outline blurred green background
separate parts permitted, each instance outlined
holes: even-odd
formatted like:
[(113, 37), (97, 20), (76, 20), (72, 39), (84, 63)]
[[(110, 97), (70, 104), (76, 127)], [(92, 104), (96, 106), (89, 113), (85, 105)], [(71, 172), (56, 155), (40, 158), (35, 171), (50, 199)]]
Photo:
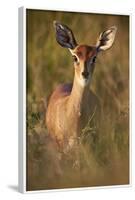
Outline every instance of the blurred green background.
[[(27, 102), (27, 189), (29, 190), (53, 188), (74, 187), (120, 184), (127, 184), (129, 181), (129, 17), (120, 15), (91, 14), (87, 13), (55, 12), (56, 11), (33, 10), (27, 9), (26, 16), (27, 14)], [(71, 28), (74, 34), (78, 44), (94, 45), (100, 33), (114, 25), (118, 27), (118, 31), (116, 35), (116, 39), (113, 46), (110, 50), (103, 52), (98, 56), (91, 86), (91, 89), (96, 93), (100, 100), (103, 107), (104, 117), (102, 122), (103, 126), (100, 132), (102, 136), (88, 155), (87, 159), (90, 161), (90, 166), (83, 162), (87, 165), (87, 169), (83, 175), (83, 181), (77, 177), (80, 176), (80, 172), (75, 175), (71, 169), (71, 166), (64, 168), (66, 176), (63, 176), (59, 182), (55, 180), (56, 178), (53, 172), (52, 162), (50, 157), (50, 153), (46, 138), (48, 135), (44, 121), (48, 97), (58, 84), (72, 82), (74, 74), (73, 62), (70, 53), (67, 49), (63, 48), (57, 44), (55, 37), (55, 32), (53, 26), (54, 19), (64, 24), (65, 24)]]

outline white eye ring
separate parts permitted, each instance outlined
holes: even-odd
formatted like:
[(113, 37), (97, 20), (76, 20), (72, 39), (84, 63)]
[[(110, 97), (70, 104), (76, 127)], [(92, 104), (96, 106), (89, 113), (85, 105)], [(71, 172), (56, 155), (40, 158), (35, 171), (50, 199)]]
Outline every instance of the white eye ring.
[(77, 62), (78, 60), (77, 56), (73, 55), (72, 57), (74, 62)]
[(75, 63), (79, 63), (79, 59), (74, 53), (72, 56), (73, 60)]

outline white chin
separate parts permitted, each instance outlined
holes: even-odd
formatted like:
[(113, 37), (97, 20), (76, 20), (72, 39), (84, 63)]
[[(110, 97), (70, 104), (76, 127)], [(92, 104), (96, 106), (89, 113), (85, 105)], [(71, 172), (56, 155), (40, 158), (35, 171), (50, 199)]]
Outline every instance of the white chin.
[(79, 80), (80, 85), (83, 87), (87, 86), (90, 82), (90, 80), (89, 79), (85, 79), (83, 78)]

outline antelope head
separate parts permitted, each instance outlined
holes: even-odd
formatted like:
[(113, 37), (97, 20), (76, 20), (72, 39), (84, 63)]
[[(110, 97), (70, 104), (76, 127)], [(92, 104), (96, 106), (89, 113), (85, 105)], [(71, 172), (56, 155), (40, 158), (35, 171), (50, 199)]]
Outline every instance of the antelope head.
[(109, 49), (112, 45), (114, 41), (117, 28), (114, 26), (113, 26), (109, 29), (105, 31), (100, 34), (96, 43), (94, 46), (82, 45), (78, 45), (76, 41), (73, 33), (71, 29), (70, 29), (65, 25), (58, 22), (54, 21), (54, 25), (56, 34), (56, 39), (57, 41), (61, 46), (69, 49), (72, 55), (74, 63), (75, 72), (75, 76), (79, 84), (83, 87), (87, 86), (90, 82), (92, 78), (93, 70), (94, 72), (95, 63), (97, 56), (100, 51), (103, 51)]

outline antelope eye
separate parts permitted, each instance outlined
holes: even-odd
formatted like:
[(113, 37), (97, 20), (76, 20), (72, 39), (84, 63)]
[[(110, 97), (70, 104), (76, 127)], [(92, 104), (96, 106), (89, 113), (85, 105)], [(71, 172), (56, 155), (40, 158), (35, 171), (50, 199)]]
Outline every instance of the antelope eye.
[(94, 56), (92, 61), (93, 61), (94, 64), (96, 60), (96, 56)]
[(78, 59), (74, 54), (72, 57), (74, 62), (77, 62), (78, 60)]

